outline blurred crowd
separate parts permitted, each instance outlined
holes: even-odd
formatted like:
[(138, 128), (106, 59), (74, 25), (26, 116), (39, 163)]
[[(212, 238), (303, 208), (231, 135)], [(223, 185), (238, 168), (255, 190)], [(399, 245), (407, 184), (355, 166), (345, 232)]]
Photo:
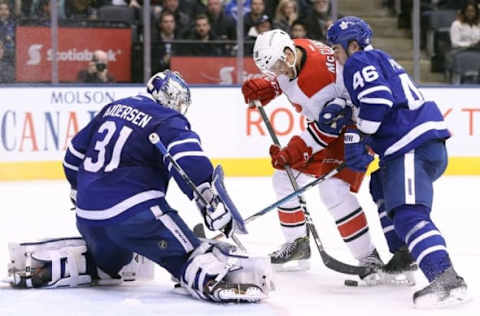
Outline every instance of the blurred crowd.
[[(170, 57), (175, 56), (235, 56), (238, 50), (237, 39), (237, 0), (150, 0), (151, 14), (152, 73), (170, 68)], [(453, 68), (458, 64), (454, 56), (467, 50), (476, 51), (480, 48), (479, 0), (421, 0), (422, 20), (422, 47), (432, 59), (432, 70), (444, 71), (452, 79)], [(245, 36), (244, 55), (251, 55), (254, 41), (259, 33), (275, 28), (283, 29), (294, 38), (304, 37), (325, 42), (326, 32), (332, 21), (331, 0), (243, 0), (243, 27)], [(109, 27), (112, 23), (121, 24), (132, 29), (133, 48), (143, 49), (143, 0), (56, 0), (60, 25)], [(20, 25), (50, 26), (50, 0), (0, 0), (0, 83), (15, 82), (15, 43), (16, 27)], [(411, 28), (411, 19), (413, 0), (383, 0), (384, 6), (389, 8), (398, 18), (398, 28)], [(91, 61), (85, 68), (86, 73), (77, 75), (78, 82), (115, 82), (114, 78), (105, 74), (96, 77), (92, 75), (95, 63)], [(447, 12), (450, 14), (440, 22), (449, 24), (447, 31), (438, 27), (438, 14)], [(132, 59), (138, 59), (144, 53), (138, 52)]]
[[(151, 0), (152, 72), (161, 71), (169, 67), (170, 56), (235, 56), (238, 48), (236, 44), (237, 36), (237, 0)], [(294, 37), (307, 37), (324, 42), (328, 26), (332, 23), (330, 0), (245, 0), (243, 10), (244, 15), (245, 55), (251, 54), (254, 40), (259, 33), (275, 28), (280, 28), (288, 32)], [(134, 43), (141, 43), (143, 32), (143, 0), (57, 0), (59, 25), (68, 25), (92, 26), (101, 21), (122, 22), (132, 26)], [(10, 82), (15, 79), (3, 73), (11, 71), (15, 61), (15, 29), (17, 25), (33, 25), (48, 26), (50, 22), (50, 0), (0, 0), (0, 65), (2, 69), (1, 82)], [(81, 75), (77, 78), (89, 78)]]
[[(447, 81), (454, 84), (480, 83), (480, 19), (479, 14), (480, 0), (420, 0), (421, 20), (421, 47), (431, 59), (431, 72), (444, 72)], [(393, 14), (398, 15), (398, 27), (412, 29), (412, 14), (413, 0), (384, 0), (384, 5), (390, 8)]]

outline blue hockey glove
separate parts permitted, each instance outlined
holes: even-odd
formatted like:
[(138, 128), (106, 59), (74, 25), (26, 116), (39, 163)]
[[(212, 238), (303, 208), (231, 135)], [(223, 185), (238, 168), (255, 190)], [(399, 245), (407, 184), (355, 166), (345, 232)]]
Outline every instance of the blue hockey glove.
[(361, 134), (359, 130), (352, 128), (347, 128), (347, 129), (344, 135), (344, 150), (345, 162), (348, 167), (354, 170), (361, 172), (365, 172), (368, 166), (373, 159), (372, 155), (369, 152), (366, 145), (366, 137)]
[(339, 135), (342, 131), (344, 127), (352, 123), (351, 119), (352, 115), (352, 111), (351, 107), (347, 105), (345, 100), (341, 98), (336, 98), (326, 103), (326, 104), (321, 111), (319, 116), (318, 123), (320, 130), (326, 133), (335, 135)]
[(198, 207), (204, 216), (204, 220), (205, 224), (209, 230), (214, 231), (220, 230), (229, 238), (234, 232), (233, 228), (234, 228), (232, 216), (231, 212), (225, 206), (217, 194), (212, 190), (210, 183), (206, 182), (198, 186), (198, 189), (203, 197), (208, 203), (207, 206), (200, 197), (195, 194), (195, 201)]

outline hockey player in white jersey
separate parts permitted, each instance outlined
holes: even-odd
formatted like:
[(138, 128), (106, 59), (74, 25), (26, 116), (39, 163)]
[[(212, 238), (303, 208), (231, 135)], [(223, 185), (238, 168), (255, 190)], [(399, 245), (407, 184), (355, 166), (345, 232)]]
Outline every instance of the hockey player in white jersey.
[[(125, 270), (132, 261), (134, 253), (140, 254), (166, 269), (191, 295), (199, 299), (216, 302), (257, 302), (266, 297), (270, 286), (270, 262), (265, 258), (253, 258), (233, 252), (235, 246), (208, 240), (199, 240), (165, 199), (169, 181), (173, 178), (186, 196), (195, 200), (209, 229), (222, 231), (228, 236), (232, 235), (236, 226), (232, 205), (225, 197), (226, 191), (215, 190), (222, 180), (201, 148), (200, 137), (191, 129), (185, 113), (191, 103), (190, 89), (178, 73), (168, 70), (154, 75), (147, 84), (148, 96), (139, 95), (114, 101), (106, 106), (72, 139), (63, 163), (66, 176), (72, 188), (72, 198), (76, 205), (77, 227), (83, 238), (68, 238), (10, 245), (12, 286), (19, 288), (46, 288), (111, 283), (125, 279)], [(171, 155), (192, 181), (189, 186), (172, 164), (148, 139), (154, 132)], [(192, 216), (185, 209), (184, 216)]]
[[(246, 103), (251, 105), (256, 99), (265, 105), (283, 92), (298, 112), (306, 116), (309, 121), (306, 129), (301, 135), (293, 136), (287, 146), (283, 148), (273, 145), (270, 149), (273, 167), (277, 169), (273, 177), (273, 186), (279, 199), (289, 194), (294, 190), (284, 169), (286, 165), (292, 167), (299, 187), (311, 181), (311, 177), (323, 176), (343, 162), (343, 130), (349, 119), (348, 94), (343, 84), (342, 67), (336, 62), (333, 51), (327, 45), (307, 39), (298, 39), (292, 40), (286, 32), (279, 30), (272, 30), (259, 35), (255, 43), (253, 55), (256, 65), (266, 76), (247, 80), (241, 87)], [(363, 179), (365, 170), (359, 172), (345, 167), (337, 176), (322, 182), (318, 185), (320, 198), (334, 219), (339, 233), (355, 258), (363, 265), (368, 265), (378, 272), (359, 276), (371, 284), (381, 283), (379, 272), (383, 264), (371, 239), (365, 214), (354, 193), (358, 191)], [(293, 199), (281, 205), (278, 209), (279, 220), (287, 242), (279, 249), (271, 254), (271, 262), (276, 270), (304, 270), (309, 268), (310, 248), (303, 207), (297, 199)]]
[(373, 48), (371, 44), (372, 31), (366, 22), (356, 17), (345, 17), (336, 21), (328, 31), (328, 42), (333, 45), (337, 58), (344, 66), (343, 75), (345, 84), (354, 105), (356, 128), (348, 129), (345, 138), (345, 155), (347, 167), (362, 171), (373, 160), (366, 147), (367, 145), (380, 157), (380, 168), (372, 175), (370, 185), (373, 198), (378, 204), (384, 230), (392, 232), (386, 237), (391, 250), (407, 249), (431, 284), (413, 294), (413, 301), (418, 306), (445, 305), (464, 302), (467, 298), (467, 285), (454, 269), (442, 234), (435, 225), (430, 216), (433, 198), (433, 182), (442, 175), (446, 168), (448, 160), (445, 142), (450, 136), (441, 112), (435, 102), (424, 99), (422, 95), (403, 68), (390, 56), (381, 50)]

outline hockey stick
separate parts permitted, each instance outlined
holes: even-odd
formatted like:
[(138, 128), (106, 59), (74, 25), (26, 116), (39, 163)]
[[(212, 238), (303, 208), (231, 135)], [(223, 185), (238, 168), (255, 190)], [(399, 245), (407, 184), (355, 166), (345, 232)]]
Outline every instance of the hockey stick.
[[(184, 170), (170, 154), (164, 145), (161, 141), (159, 136), (155, 133), (151, 133), (149, 136), (149, 140), (164, 156), (166, 158), (172, 163), (172, 165), (180, 175), (185, 182), (185, 183), (189, 185), (195, 193), (202, 201), (203, 204), (207, 206), (211, 206), (211, 205), (200, 192), (196, 186)], [(237, 245), (241, 250), (246, 252), (246, 248), (242, 244), (235, 235), (236, 234), (232, 233), (231, 238)]]
[[(371, 268), (346, 264), (335, 259), (326, 252), (310, 215), (306, 207), (306, 202), (301, 194), (297, 194), (300, 204), (304, 210), (307, 228), (311, 233), (315, 242), (323, 262), (328, 268), (341, 273), (357, 275), (362, 275), (367, 273)], [(259, 100), (254, 100), (254, 104), (260, 113), (274, 144), (280, 146), (280, 143), (266, 114), (264, 109)], [(298, 185), (292, 172), (292, 170), (289, 166), (285, 166), (285, 171), (286, 171), (292, 186), (295, 192), (299, 191)], [(333, 170), (337, 174), (344, 166), (344, 162), (340, 166)], [(324, 180), (331, 177), (330, 173), (321, 178)]]
[[(309, 189), (314, 187), (318, 184), (334, 176), (346, 166), (343, 162), (342, 164), (328, 173), (299, 188), (295, 191), (287, 195), (281, 199), (275, 202), (261, 210), (251, 215), (244, 220), (245, 224), (249, 223), (253, 221), (259, 217), (267, 213), (281, 205), (287, 201), (294, 198), (303, 193)], [(204, 237), (206, 235), (202, 233), (203, 229), (202, 224), (196, 224), (193, 231)], [(211, 239), (220, 239), (225, 235), (219, 234)]]

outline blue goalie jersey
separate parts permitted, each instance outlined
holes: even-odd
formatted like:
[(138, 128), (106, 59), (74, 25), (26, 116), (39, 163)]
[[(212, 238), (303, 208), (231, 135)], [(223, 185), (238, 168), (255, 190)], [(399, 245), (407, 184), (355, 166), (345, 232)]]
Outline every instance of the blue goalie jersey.
[(371, 49), (354, 53), (347, 61), (344, 68), (344, 82), (353, 102), (357, 115), (357, 127), (363, 132), (370, 135), (369, 144), (376, 153), (384, 160), (393, 158), (409, 151), (432, 139), (447, 139), (450, 135), (441, 113), (435, 102), (425, 101), (421, 93), (415, 86), (406, 72), (393, 58), (381, 50)]
[(137, 212), (165, 202), (164, 198), (170, 178), (173, 176), (181, 189), (189, 198), (193, 198), (192, 189), (184, 182), (176, 171), (148, 139), (150, 133), (155, 132), (160, 136), (161, 140), (171, 154), (197, 185), (211, 180), (213, 169), (210, 161), (201, 149), (199, 136), (191, 130), (188, 120), (181, 113), (163, 106), (146, 96), (136, 96), (118, 100), (104, 107), (90, 123), (73, 138), (67, 150), (63, 164), (66, 176), (76, 194), (77, 207), (76, 212), (78, 220), (101, 224), (124, 219)]

